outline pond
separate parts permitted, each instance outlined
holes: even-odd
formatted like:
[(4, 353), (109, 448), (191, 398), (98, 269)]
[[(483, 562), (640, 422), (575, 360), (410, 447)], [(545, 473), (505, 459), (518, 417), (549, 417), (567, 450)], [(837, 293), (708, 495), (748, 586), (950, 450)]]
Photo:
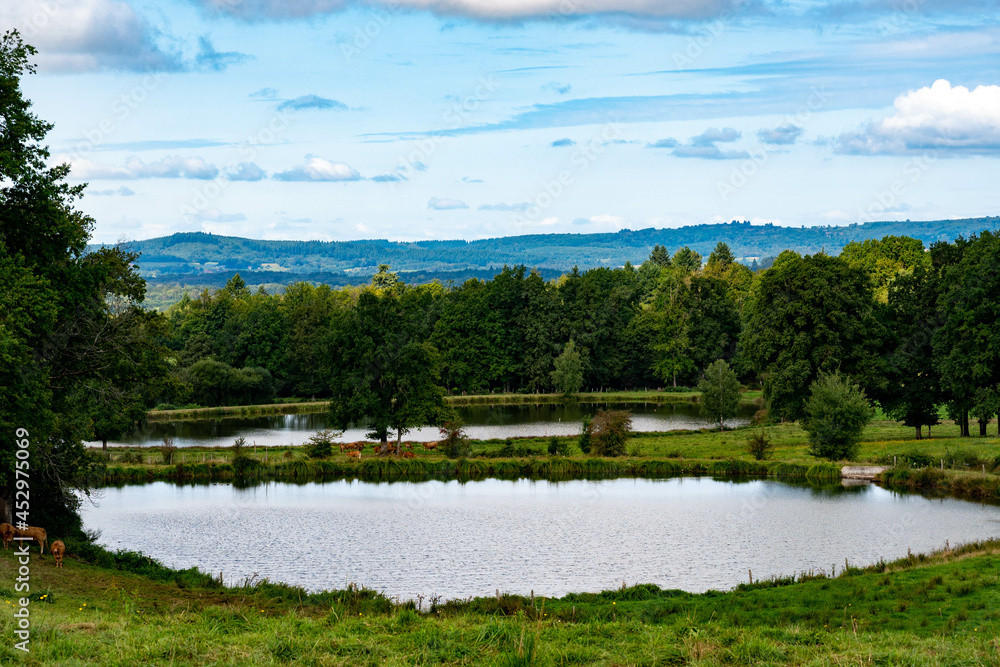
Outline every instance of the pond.
[[(588, 404), (584, 403), (456, 407), (470, 437), (480, 439), (579, 434), (583, 415), (592, 415), (599, 409), (625, 409), (633, 412), (633, 429), (645, 432), (703, 428), (710, 425), (700, 415), (700, 406), (687, 402), (669, 403)], [(136, 446), (160, 446), (165, 437), (172, 438), (175, 446), (230, 446), (235, 438), (242, 435), (250, 445), (267, 446), (300, 445), (317, 431), (330, 428), (328, 416), (324, 413), (316, 413), (259, 417), (151, 422), (137, 433), (108, 444)], [(437, 428), (424, 427), (412, 431), (403, 437), (414, 442), (428, 442), (440, 440)], [(348, 442), (363, 440), (367, 431), (363, 426), (346, 430), (338, 440)], [(729, 427), (745, 425), (756, 409), (744, 404), (737, 419), (726, 422)]]
[(496, 591), (551, 596), (645, 583), (691, 591), (727, 589), (747, 580), (751, 569), (755, 579), (842, 567), (888, 560), (961, 543), (1000, 536), (1000, 508), (956, 500), (897, 494), (873, 485), (810, 487), (763, 480), (740, 482), (700, 478), (675, 478), (561, 482), (488, 480), (468, 482), (373, 483), (350, 481), (302, 484), (270, 483), (243, 490), (226, 484), (180, 486), (164, 483), (105, 489), (97, 507), (84, 504), (84, 526), (101, 531), (100, 542), (110, 548), (139, 550), (173, 567), (197, 567), (234, 583), (254, 574), (316, 591), (357, 583), (405, 600), (438, 595), (445, 599), (490, 595)]

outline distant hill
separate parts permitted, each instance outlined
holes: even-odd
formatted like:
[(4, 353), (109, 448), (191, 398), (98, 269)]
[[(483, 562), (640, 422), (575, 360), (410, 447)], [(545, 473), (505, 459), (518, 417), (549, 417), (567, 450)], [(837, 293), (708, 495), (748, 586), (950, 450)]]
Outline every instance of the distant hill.
[(821, 251), (836, 255), (848, 242), (894, 235), (906, 235), (921, 239), (928, 246), (937, 240), (949, 241), (988, 229), (1000, 229), (1000, 217), (995, 217), (934, 221), (893, 221), (837, 226), (821, 226), (797, 228), (739, 222), (697, 225), (671, 229), (622, 230), (616, 233), (588, 234), (541, 234), (474, 240), (395, 242), (384, 240), (335, 241), (273, 241), (221, 236), (200, 232), (188, 232), (130, 243), (134, 249), (141, 252), (140, 269), (147, 276), (262, 270), (269, 272), (371, 274), (380, 263), (390, 264), (394, 270), (430, 272), (497, 269), (508, 263), (560, 270), (642, 263), (655, 244), (665, 245), (671, 252), (686, 245), (706, 257), (720, 240), (726, 242), (738, 259), (772, 257), (789, 248), (805, 254)]
[(149, 285), (149, 307), (161, 308), (176, 301), (186, 292), (220, 288), (237, 271), (252, 288), (263, 286), (270, 291), (299, 280), (338, 286), (366, 284), (379, 264), (388, 264), (409, 283), (424, 283), (435, 279), (458, 284), (471, 277), (490, 278), (504, 265), (522, 264), (537, 269), (548, 279), (576, 266), (581, 269), (642, 263), (656, 243), (666, 246), (671, 253), (686, 245), (706, 257), (720, 240), (728, 244), (737, 258), (747, 263), (775, 256), (787, 248), (806, 254), (822, 251), (835, 255), (849, 242), (900, 234), (920, 239), (927, 245), (1000, 228), (1000, 217), (933, 221), (887, 221), (843, 226), (787, 227), (739, 222), (697, 225), (671, 229), (624, 230), (614, 233), (590, 234), (542, 234), (475, 240), (401, 242), (366, 240), (336, 242), (259, 240), (191, 232), (128, 243), (131, 248), (141, 253), (139, 266)]

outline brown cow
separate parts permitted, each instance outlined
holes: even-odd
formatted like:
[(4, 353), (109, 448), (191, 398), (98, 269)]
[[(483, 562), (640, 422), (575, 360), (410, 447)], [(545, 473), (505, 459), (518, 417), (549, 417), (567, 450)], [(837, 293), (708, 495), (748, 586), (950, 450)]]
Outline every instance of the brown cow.
[(356, 459), (360, 461), (361, 457), (361, 452), (359, 451), (352, 451), (347, 453), (347, 457)]
[(51, 545), (51, 551), (55, 561), (56, 567), (63, 568), (63, 558), (65, 551), (65, 544), (60, 540), (56, 540)]
[(427, 450), (436, 450), (437, 448), (438, 443), (436, 442), (433, 442), (429, 443), (423, 443), (423, 447)]
[(44, 557), (45, 546), (47, 541), (47, 534), (44, 528), (28, 526), (25, 530), (14, 528), (16, 536), (21, 537), (28, 537), (39, 543), (41, 556), (43, 559)]
[(408, 459), (414, 459), (416, 455), (412, 452), (407, 451), (402, 453), (402, 457)]
[(15, 534), (15, 529), (11, 524), (5, 523), (0, 523), (0, 537), (2, 537), (3, 545), (4, 549), (7, 549)]

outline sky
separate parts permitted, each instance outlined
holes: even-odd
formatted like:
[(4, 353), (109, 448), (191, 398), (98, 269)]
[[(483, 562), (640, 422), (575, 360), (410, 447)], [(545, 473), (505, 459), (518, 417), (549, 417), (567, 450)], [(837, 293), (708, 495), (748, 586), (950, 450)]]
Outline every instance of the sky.
[(21, 84), (37, 115), (56, 125), (47, 138), (53, 163), (71, 163), (71, 181), (90, 183), (78, 206), (96, 220), (94, 241), (109, 243), (192, 231), (267, 239), (471, 239), (537, 233), (589, 233), (741, 220), (782, 225), (838, 225), (877, 220), (921, 220), (996, 215), (1000, 209), (1000, 4), (973, 0), (232, 0), (1, 0), (0, 27), (15, 28), (38, 49), (37, 71)]

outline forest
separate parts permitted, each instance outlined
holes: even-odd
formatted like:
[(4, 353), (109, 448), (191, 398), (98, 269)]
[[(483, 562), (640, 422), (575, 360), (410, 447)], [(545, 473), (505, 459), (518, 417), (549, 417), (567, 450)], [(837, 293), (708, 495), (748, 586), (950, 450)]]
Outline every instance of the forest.
[[(938, 405), (945, 405), (967, 435), (970, 420), (984, 424), (1000, 410), (1000, 235), (987, 231), (925, 249), (921, 240), (899, 236), (848, 244), (838, 256), (783, 252), (769, 269), (756, 272), (737, 262), (727, 244), (719, 242), (706, 260), (686, 246), (671, 254), (659, 245), (641, 265), (571, 271), (549, 281), (522, 266), (505, 267), (490, 280), (471, 279), (458, 286), (407, 285), (384, 264), (368, 286), (337, 289), (300, 282), (276, 294), (250, 290), (237, 274), (222, 289), (183, 299), (164, 313), (160, 340), (172, 371), (156, 400), (171, 405), (214, 405), (264, 402), (278, 396), (333, 398), (355, 394), (359, 388), (391, 387), (381, 400), (391, 402), (393, 393), (419, 392), (417, 377), (449, 394), (661, 388), (696, 385), (710, 363), (726, 359), (744, 384), (762, 386), (773, 420), (799, 420), (807, 387), (822, 373), (839, 372), (852, 377), (887, 414), (917, 429), (938, 424)], [(567, 388), (562, 368), (580, 369)]]

